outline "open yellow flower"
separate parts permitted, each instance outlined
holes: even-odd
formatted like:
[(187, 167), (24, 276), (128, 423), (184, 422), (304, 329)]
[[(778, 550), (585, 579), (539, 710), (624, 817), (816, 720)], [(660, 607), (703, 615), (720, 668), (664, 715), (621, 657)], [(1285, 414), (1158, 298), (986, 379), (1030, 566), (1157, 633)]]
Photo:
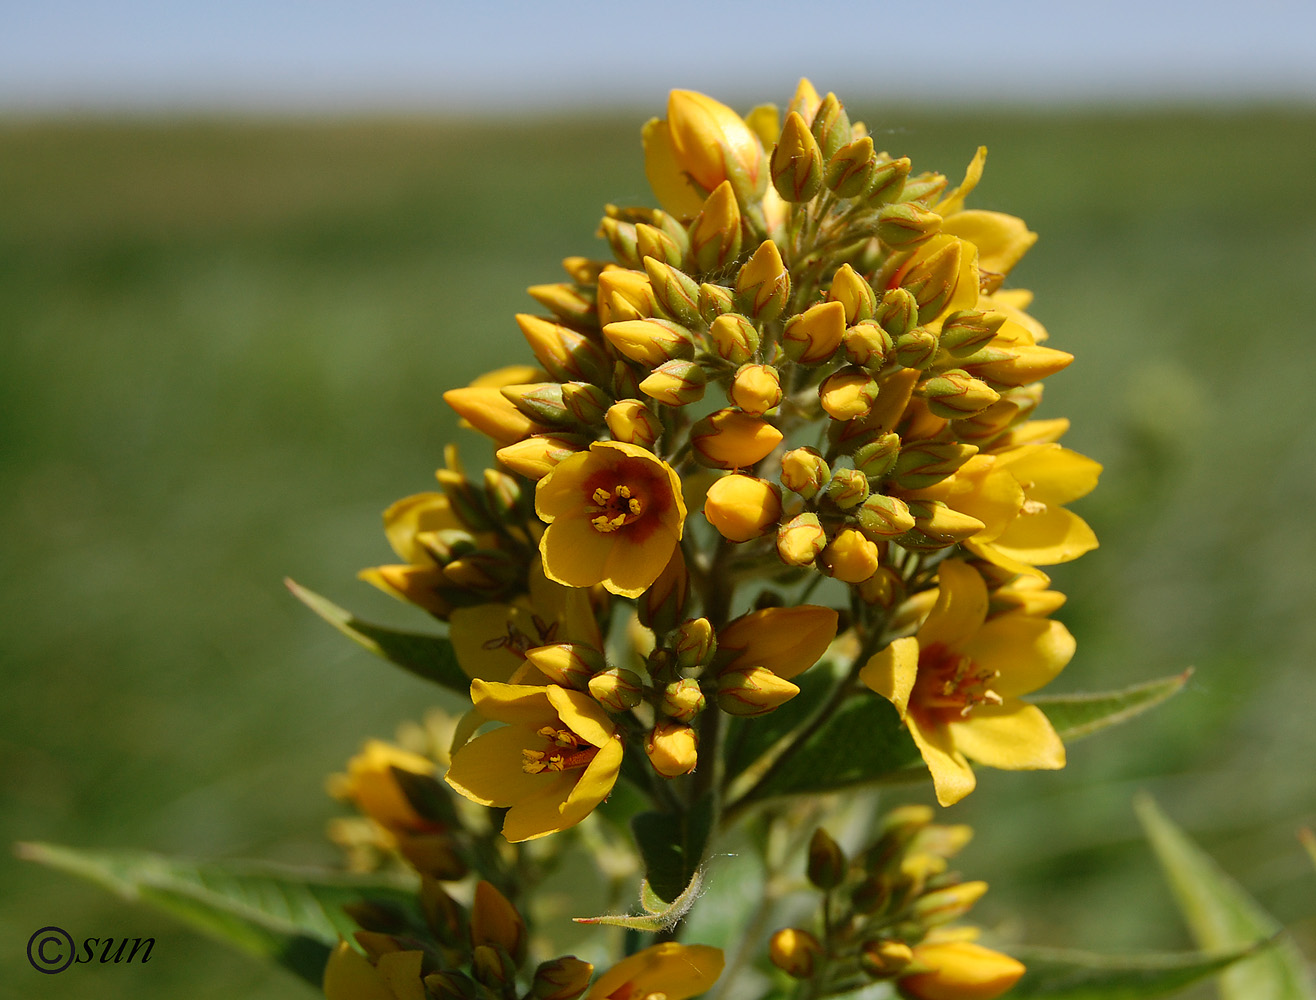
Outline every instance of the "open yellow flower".
[(1061, 623), (1014, 611), (987, 620), (988, 590), (980, 574), (962, 561), (950, 559), (941, 564), (935, 604), (915, 636), (898, 639), (870, 659), (860, 672), (861, 681), (896, 705), (932, 775), (939, 803), (947, 807), (972, 792), (976, 782), (967, 758), (1001, 769), (1058, 769), (1065, 765), (1065, 749), (1045, 714), (1018, 698), (1045, 685), (1067, 664), (1075, 649), (1074, 639)]
[(374, 964), (345, 941), (340, 941), (328, 960), (323, 978), (323, 990), (327, 1000), (425, 1000), (425, 990), (421, 980), (423, 952), (417, 950), (388, 952), (379, 956), (378, 963)]
[(578, 824), (609, 795), (619, 773), (622, 756), (622, 742), (604, 710), (586, 694), (555, 686), (514, 685), (475, 680), (470, 691), (476, 709), (483, 717), (508, 724), (476, 737), (456, 752), (445, 780), (459, 793), (482, 805), (508, 809), (502, 832), (509, 842), (518, 842), (542, 837)]
[(668, 563), (682, 535), (686, 513), (679, 477), (663, 460), (639, 446), (618, 442), (594, 442), (588, 450), (567, 458), (536, 485), (536, 511), (549, 526), (539, 542), (547, 579), (575, 588), (602, 584), (609, 592), (626, 597), (638, 597), (656, 580)]
[(706, 992), (720, 976), (724, 963), (721, 949), (703, 945), (683, 945), (672, 941), (646, 948), (624, 959), (599, 977), (582, 1000), (645, 1000), (655, 996), (671, 1000), (685, 1000)]

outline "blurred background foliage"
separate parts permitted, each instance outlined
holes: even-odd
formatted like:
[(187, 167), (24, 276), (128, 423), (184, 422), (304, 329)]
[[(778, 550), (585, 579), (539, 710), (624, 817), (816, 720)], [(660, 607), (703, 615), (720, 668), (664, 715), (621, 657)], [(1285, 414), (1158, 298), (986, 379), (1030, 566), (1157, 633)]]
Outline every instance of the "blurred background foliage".
[[(0, 625), (5, 687), (0, 702), (0, 839), (334, 864), (322, 825), (338, 811), (321, 786), (364, 739), (424, 714), (434, 691), (349, 644), (301, 608), (279, 584), (286, 574), (369, 617), (416, 625), (408, 610), (353, 579), (358, 568), (389, 560), (378, 513), (396, 497), (431, 488), (444, 443), (460, 435), (439, 394), (489, 368), (528, 357), (511, 315), (535, 310), (525, 286), (559, 279), (561, 256), (604, 253), (593, 233), (604, 202), (647, 203), (636, 115), (597, 120), (467, 122), (418, 118), (335, 121), (10, 120), (0, 124)], [(1080, 651), (1054, 690), (1101, 690), (1197, 667), (1187, 692), (1153, 714), (1073, 747), (1063, 773), (992, 773), (947, 817), (978, 826), (961, 867), (994, 889), (975, 913), (1007, 939), (1110, 951), (1187, 947), (1188, 941), (1131, 812), (1133, 792), (1145, 788), (1316, 955), (1315, 876), (1294, 835), (1316, 821), (1313, 567), (1316, 563), (1316, 428), (1310, 405), (1316, 361), (1316, 111), (1279, 109), (1121, 114), (855, 108), (882, 147), (957, 179), (979, 142), (992, 150), (974, 205), (1021, 215), (1042, 237), (1010, 282), (1037, 291), (1034, 312), (1077, 362), (1048, 384), (1042, 415), (1074, 419), (1066, 443), (1106, 464), (1102, 486), (1075, 508), (1095, 526), (1103, 547), (1055, 574)], [(0, 996), (266, 998), (308, 995), (295, 981), (94, 888), (5, 856), (0, 865)], [(22, 947), (33, 930), (53, 922), (81, 936), (156, 936), (149, 966), (82, 967), (48, 978), (27, 969)], [(459, 432), (472, 465), (487, 453), (471, 433)]]

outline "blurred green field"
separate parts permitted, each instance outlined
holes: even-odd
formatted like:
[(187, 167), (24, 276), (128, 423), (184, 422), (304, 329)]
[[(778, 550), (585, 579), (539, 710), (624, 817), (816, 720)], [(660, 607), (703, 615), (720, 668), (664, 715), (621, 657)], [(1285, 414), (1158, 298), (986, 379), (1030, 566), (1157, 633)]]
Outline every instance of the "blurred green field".
[[(321, 785), (363, 739), (423, 713), (432, 691), (340, 639), (296, 604), (279, 584), (286, 574), (371, 617), (416, 621), (353, 577), (358, 568), (387, 560), (378, 514), (395, 497), (429, 488), (444, 444), (458, 433), (439, 393), (525, 354), (511, 314), (533, 308), (524, 286), (557, 279), (562, 255), (602, 252), (593, 232), (604, 202), (646, 203), (636, 116), (618, 120), (475, 124), (421, 119), (299, 123), (9, 121), (0, 125), (0, 657), (0, 839), (331, 864), (322, 824), (336, 810)], [(1021, 214), (1042, 239), (1011, 280), (1038, 293), (1034, 311), (1077, 362), (1049, 383), (1043, 415), (1074, 418), (1067, 443), (1106, 464), (1102, 487), (1075, 507), (1096, 527), (1103, 547), (1053, 576), (1072, 597), (1061, 615), (1079, 638), (1079, 655), (1054, 689), (1094, 691), (1197, 667), (1188, 691), (1157, 713), (1073, 747), (1063, 773), (983, 775), (979, 791), (949, 814), (979, 827), (962, 867), (994, 888), (976, 913), (1007, 938), (1104, 950), (1186, 947), (1187, 940), (1132, 818), (1131, 795), (1145, 788), (1316, 954), (1316, 875), (1294, 839), (1299, 825), (1316, 825), (1316, 585), (1316, 438), (1311, 381), (1316, 368), (1316, 110), (1061, 114), (860, 109), (882, 146), (957, 177), (980, 142), (992, 150), (974, 205)], [(309, 997), (294, 980), (95, 889), (6, 856), (0, 864), (0, 997)], [(85, 935), (157, 936), (150, 965), (37, 975), (22, 956), (30, 933), (48, 923)]]

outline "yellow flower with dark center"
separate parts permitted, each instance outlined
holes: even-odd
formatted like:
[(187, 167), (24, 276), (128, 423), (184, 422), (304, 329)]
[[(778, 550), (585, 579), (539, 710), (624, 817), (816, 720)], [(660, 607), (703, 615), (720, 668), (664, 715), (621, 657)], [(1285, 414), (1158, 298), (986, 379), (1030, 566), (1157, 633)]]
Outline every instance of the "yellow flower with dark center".
[(703, 945), (684, 945), (673, 942), (665, 942), (642, 950), (622, 960), (600, 976), (585, 995), (584, 1000), (687, 1000), (707, 991), (720, 976), (724, 963), (721, 949)]
[(508, 841), (517, 842), (543, 837), (579, 823), (609, 795), (620, 771), (622, 743), (606, 712), (586, 694), (556, 686), (513, 685), (475, 680), (470, 692), (475, 708), (483, 717), (508, 724), (478, 736), (457, 750), (445, 780), (459, 793), (482, 805), (508, 809), (502, 832)]
[(537, 484), (536, 512), (549, 526), (539, 542), (545, 574), (549, 579), (575, 588), (602, 584), (610, 593), (636, 598), (660, 576), (682, 536), (686, 511), (677, 474), (656, 455), (636, 445), (608, 441), (592, 443), (590, 449), (567, 458)]
[(1065, 765), (1064, 747), (1044, 713), (1019, 698), (1047, 684), (1068, 663), (1076, 642), (1062, 623), (1015, 611), (987, 620), (988, 590), (977, 570), (953, 558), (940, 564), (935, 604), (915, 636), (898, 639), (870, 659), (860, 672), (861, 681), (896, 705), (932, 775), (938, 801), (947, 807), (971, 792), (977, 783), (967, 758), (1001, 769), (1058, 769)]

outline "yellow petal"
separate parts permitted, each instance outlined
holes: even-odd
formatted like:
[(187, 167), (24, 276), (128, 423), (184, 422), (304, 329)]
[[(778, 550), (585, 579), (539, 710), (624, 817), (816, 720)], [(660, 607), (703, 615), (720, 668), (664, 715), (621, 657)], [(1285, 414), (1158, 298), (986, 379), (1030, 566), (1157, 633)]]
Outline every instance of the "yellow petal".
[(338, 944), (332, 953), (326, 966), (323, 979), (323, 989), (327, 1000), (397, 1000), (380, 974), (362, 954), (343, 941)]
[(542, 792), (556, 776), (573, 772), (545, 772), (531, 774), (524, 771), (522, 750), (536, 748), (544, 742), (533, 731), (520, 726), (504, 726), (478, 736), (457, 751), (445, 779), (460, 794), (482, 805), (504, 808), (526, 800)]
[(937, 799), (940, 805), (949, 806), (962, 799), (974, 789), (977, 780), (964, 756), (954, 745), (946, 728), (934, 725), (924, 728), (916, 714), (910, 714), (907, 719), (909, 730), (931, 774)]
[(730, 623), (719, 635), (720, 649), (739, 651), (728, 667), (759, 666), (768, 669), (782, 678), (789, 680), (804, 672), (824, 654), (835, 636), (838, 620), (836, 610), (811, 604), (793, 607), (768, 608), (747, 614)]
[(574, 825), (583, 819), (609, 795), (619, 774), (623, 751), (621, 740), (615, 738), (606, 742), (579, 776), (559, 813), (563, 828)]
[(960, 560), (949, 559), (942, 562), (938, 569), (938, 594), (936, 602), (917, 634), (920, 647), (926, 648), (939, 643), (948, 648), (954, 648), (972, 636), (981, 626), (986, 616), (988, 597), (986, 586), (978, 572)]
[(582, 692), (551, 685), (545, 689), (549, 701), (557, 712), (562, 723), (574, 733), (596, 747), (603, 747), (616, 737), (616, 728), (604, 710), (588, 695)]
[(585, 482), (594, 470), (594, 465), (591, 461), (591, 452), (583, 451), (571, 456), (558, 464), (550, 474), (537, 482), (535, 494), (536, 513), (544, 521), (551, 524), (557, 517), (578, 513), (586, 499)]
[(871, 658), (860, 671), (860, 680), (872, 690), (891, 701), (897, 709), (902, 719), (906, 716), (908, 701), (917, 673), (919, 651), (917, 639), (906, 637), (896, 640)]
[(1062, 623), (1018, 612), (1011, 612), (989, 620), (970, 640), (961, 645), (960, 650), (981, 668), (1000, 675), (991, 685), (992, 690), (1007, 698), (1029, 693), (1047, 684), (1068, 664), (1076, 649), (1075, 639)]
[(498, 640), (521, 628), (534, 628), (530, 610), (506, 604), (486, 604), (455, 609), (450, 616), (449, 636), (461, 668), (470, 678), (506, 682), (524, 662), (523, 654), (508, 643), (496, 644)]
[(670, 1000), (685, 1000), (708, 990), (721, 974), (724, 960), (720, 949), (702, 945), (681, 945), (673, 941), (649, 947), (622, 960), (602, 975), (591, 987), (583, 1000), (606, 1000), (620, 989), (629, 986), (626, 997), (643, 997), (653, 993), (662, 993)]
[(383, 516), (386, 536), (392, 548), (403, 561), (412, 564), (432, 564), (433, 560), (423, 547), (416, 544), (416, 537), (420, 532), (443, 530), (464, 530), (465, 525), (453, 510), (447, 495), (441, 492), (427, 492), (403, 498), (389, 506)]
[(556, 772), (544, 772), (535, 776), (542, 779), (535, 792), (514, 803), (505, 816), (502, 834), (509, 842), (516, 843), (549, 835), (558, 832), (573, 824), (563, 822), (562, 811), (578, 777), (577, 771), (560, 771)]
[(1090, 458), (1055, 444), (1023, 445), (999, 455), (999, 464), (1024, 485), (1028, 498), (1050, 504), (1067, 504), (1085, 495), (1095, 488), (1102, 466)]
[(678, 163), (667, 121), (652, 119), (642, 129), (646, 176), (662, 208), (684, 223), (693, 219), (701, 210), (706, 193), (699, 190)]
[(1076, 515), (1061, 506), (1046, 506), (1041, 509), (1026, 508), (992, 544), (1002, 554), (1031, 565), (1052, 565), (1073, 560), (1098, 546), (1098, 540), (1089, 525)]
[(651, 586), (666, 567), (680, 536), (670, 531), (666, 524), (660, 524), (646, 537), (639, 542), (622, 535), (606, 557), (604, 564), (604, 574), (600, 582), (610, 592), (624, 597), (636, 598)]
[(976, 187), (981, 178), (987, 154), (987, 147), (979, 145), (973, 158), (967, 168), (964, 181), (956, 188), (944, 197), (932, 210), (943, 216), (951, 216), (961, 211), (966, 198)]
[(557, 713), (550, 702), (545, 687), (491, 682), (476, 679), (471, 684), (471, 696), (475, 709), (486, 718), (536, 730), (540, 727), (558, 722)]
[(617, 534), (600, 532), (587, 520), (581, 517), (562, 517), (551, 523), (539, 542), (545, 575), (552, 581), (572, 587), (586, 587), (601, 583), (606, 573), (606, 564), (617, 542)]
[(1011, 770), (1042, 769), (1060, 769), (1065, 765), (1065, 749), (1049, 720), (1038, 707), (1021, 702), (1007, 700), (1003, 705), (979, 705), (966, 717), (949, 721), (947, 727), (955, 747), (966, 756), (987, 766)]
[(965, 210), (943, 219), (942, 230), (974, 243), (979, 249), (979, 264), (984, 270), (1003, 275), (1008, 274), (1037, 239), (1037, 234), (1030, 231), (1021, 219), (1003, 213), (979, 210)]
[(426, 1000), (426, 992), (421, 980), (422, 951), (393, 951), (382, 955), (378, 959), (377, 970), (388, 986), (395, 1000)]

